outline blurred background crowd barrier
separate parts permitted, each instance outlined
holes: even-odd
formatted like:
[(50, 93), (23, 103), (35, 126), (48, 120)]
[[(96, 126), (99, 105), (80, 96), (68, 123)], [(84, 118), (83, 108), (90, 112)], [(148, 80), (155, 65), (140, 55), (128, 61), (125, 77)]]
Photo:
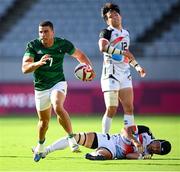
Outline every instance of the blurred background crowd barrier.
[[(68, 110), (73, 113), (103, 113), (105, 108), (102, 93), (100, 87), (100, 78), (103, 58), (98, 49), (98, 42), (99, 32), (106, 26), (100, 15), (100, 10), (102, 6), (107, 0), (36, 0), (0, 0), (0, 60), (0, 115), (15, 113), (22, 114), (25, 112), (35, 113), (34, 100), (34, 95), (32, 81), (32, 74), (23, 75), (21, 71), (21, 63), (27, 42), (38, 37), (38, 24), (44, 20), (51, 20), (54, 24), (56, 36), (65, 38), (73, 42), (75, 46), (84, 51), (92, 61), (97, 75), (96, 79), (90, 83), (83, 83), (74, 77), (73, 70), (77, 63), (76, 61), (68, 56), (65, 57), (65, 70), (66, 78), (69, 83), (69, 89), (66, 104)], [(147, 74), (146, 78), (140, 78), (136, 72), (132, 69), (135, 97), (135, 109), (136, 113), (152, 113), (180, 114), (180, 71), (179, 73), (180, 60), (180, 0), (125, 0), (112, 0), (120, 6), (123, 19), (123, 26), (130, 32), (131, 40), (131, 45), (130, 49), (134, 54), (141, 65), (145, 67)]]
[[(180, 82), (157, 82), (159, 83), (151, 82), (143, 82), (134, 84), (135, 100), (134, 107), (136, 113), (141, 114), (149, 114), (153, 115), (154, 114), (163, 115), (178, 114), (180, 105), (180, 89)], [(97, 114), (101, 115), (105, 108), (103, 97), (101, 90), (97, 82), (94, 82), (88, 85), (84, 84), (80, 86), (79, 84), (71, 83), (71, 86), (69, 88), (68, 95), (65, 104), (65, 106), (71, 114)], [(0, 98), (0, 115), (6, 115), (15, 113), (16, 114), (30, 114), (35, 113), (34, 94), (32, 87), (32, 84), (22, 84), (16, 83), (11, 84), (1, 84), (0, 87), (1, 91)], [(118, 111), (122, 112), (122, 107), (120, 107)]]

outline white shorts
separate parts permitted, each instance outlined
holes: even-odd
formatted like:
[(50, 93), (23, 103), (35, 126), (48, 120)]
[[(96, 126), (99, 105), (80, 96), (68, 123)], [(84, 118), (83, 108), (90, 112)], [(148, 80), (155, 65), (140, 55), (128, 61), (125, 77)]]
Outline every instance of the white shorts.
[(111, 152), (112, 156), (112, 159), (114, 159), (116, 155), (116, 149), (114, 144), (111, 138), (108, 134), (103, 134), (97, 133), (98, 144), (98, 148), (102, 147), (107, 149)]
[(122, 73), (122, 75), (120, 79), (118, 80), (114, 78), (110, 77), (111, 78), (102, 78), (101, 81), (101, 87), (103, 92), (106, 91), (120, 90), (124, 88), (128, 88), (128, 87), (132, 88), (132, 79), (130, 73)]
[(67, 83), (66, 81), (62, 81), (60, 82), (59, 82), (51, 88), (47, 90), (41, 91), (39, 91), (35, 90), (35, 100), (36, 108), (38, 111), (42, 111), (47, 109), (50, 108), (51, 104), (51, 95), (52, 91), (56, 90), (57, 91), (64, 93), (65, 97), (67, 93)]

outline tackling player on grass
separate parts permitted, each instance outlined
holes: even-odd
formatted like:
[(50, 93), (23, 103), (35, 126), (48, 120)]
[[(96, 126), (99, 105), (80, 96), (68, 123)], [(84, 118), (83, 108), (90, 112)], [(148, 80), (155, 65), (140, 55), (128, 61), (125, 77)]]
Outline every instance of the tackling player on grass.
[[(155, 139), (148, 127), (140, 125), (137, 126), (137, 128), (136, 132), (134, 136), (143, 146), (143, 151), (139, 152), (134, 144), (126, 135), (126, 131), (124, 130), (123, 129), (121, 133), (112, 135), (93, 132), (83, 133), (79, 133), (74, 136), (78, 144), (91, 149), (95, 149), (95, 152), (85, 154), (85, 158), (91, 160), (102, 160), (123, 159), (150, 159), (153, 155), (154, 154), (164, 155), (168, 154), (171, 150), (171, 145), (169, 141), (159, 139)], [(67, 146), (68, 148), (68, 142), (67, 137), (65, 137), (58, 140), (52, 144), (47, 147), (46, 148), (46, 152), (42, 155), (45, 159), (46, 155), (57, 150), (61, 150), (66, 148)]]
[[(26, 49), (23, 59), (22, 66), (22, 71), (24, 74), (34, 72), (35, 99), (36, 107), (39, 119), (38, 126), (38, 144), (35, 149), (34, 154), (34, 161), (39, 161), (42, 157), (44, 151), (44, 146), (45, 138), (51, 116), (52, 106), (56, 114), (59, 123), (68, 134), (68, 139), (70, 147), (73, 152), (80, 151), (77, 143), (73, 136), (73, 132), (70, 119), (68, 112), (64, 108), (64, 102), (66, 97), (67, 89), (67, 82), (66, 82), (63, 70), (63, 63), (64, 57), (66, 53), (72, 56), (80, 62), (91, 66), (91, 63), (89, 59), (83, 52), (76, 48), (74, 46), (71, 42), (65, 39), (54, 37), (54, 33), (53, 24), (49, 21), (45, 21), (39, 24), (39, 38), (29, 42)], [(88, 80), (92, 80), (95, 76), (94, 71), (92, 77)]]

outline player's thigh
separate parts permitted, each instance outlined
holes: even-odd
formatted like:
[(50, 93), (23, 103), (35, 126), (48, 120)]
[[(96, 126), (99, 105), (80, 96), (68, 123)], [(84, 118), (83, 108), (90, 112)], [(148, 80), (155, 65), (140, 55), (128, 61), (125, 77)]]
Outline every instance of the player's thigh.
[(113, 78), (106, 78), (108, 79), (101, 80), (101, 84), (102, 90), (104, 93), (104, 99), (106, 107), (106, 108), (110, 107), (114, 106), (112, 107), (117, 107), (118, 105), (118, 95), (119, 85), (119, 81), (118, 81)]
[(52, 90), (51, 97), (51, 101), (53, 108), (62, 107), (63, 107), (63, 106), (66, 96), (64, 95), (65, 94), (59, 91), (55, 90), (53, 92)]
[(50, 94), (50, 90), (39, 91), (35, 90), (35, 102), (36, 108), (38, 112), (42, 111), (46, 111), (45, 110), (50, 108), (51, 107)]
[(97, 142), (97, 136), (95, 132), (91, 132), (85, 133), (82, 132), (77, 134), (76, 133), (75, 138), (76, 140), (79, 145), (85, 146), (85, 147), (94, 149), (97, 148), (98, 143)]
[(64, 102), (66, 97), (67, 91), (67, 82), (63, 81), (64, 82), (60, 82), (55, 85), (51, 90), (51, 94), (50, 96), (51, 102), (53, 106), (54, 107), (58, 107), (56, 106), (61, 107), (63, 107)]
[(105, 91), (104, 94), (104, 98), (105, 104), (107, 109), (111, 107), (118, 107), (119, 102), (118, 97), (118, 91)]
[(133, 89), (130, 87), (126, 88), (124, 88), (119, 91), (119, 98), (123, 106), (133, 106), (133, 98), (134, 100)]

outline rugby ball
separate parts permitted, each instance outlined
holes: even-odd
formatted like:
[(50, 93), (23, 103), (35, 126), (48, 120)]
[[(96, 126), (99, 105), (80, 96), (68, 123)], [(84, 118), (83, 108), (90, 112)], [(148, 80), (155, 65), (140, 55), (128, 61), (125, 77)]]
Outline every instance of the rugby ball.
[(90, 77), (91, 77), (93, 73), (92, 74), (92, 69), (90, 65), (87, 65), (83, 63), (81, 63), (77, 65), (74, 70), (74, 75), (75, 75), (77, 79), (84, 81), (88, 81)]

